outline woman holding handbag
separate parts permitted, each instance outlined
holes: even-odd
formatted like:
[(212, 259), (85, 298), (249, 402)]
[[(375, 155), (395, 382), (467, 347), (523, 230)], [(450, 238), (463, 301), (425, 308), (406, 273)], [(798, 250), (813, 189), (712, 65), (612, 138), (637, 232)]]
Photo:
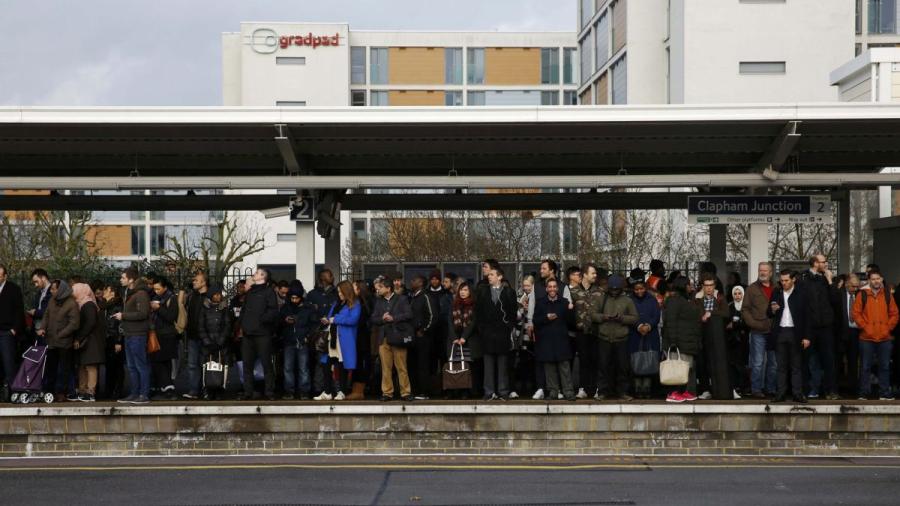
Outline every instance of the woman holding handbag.
[(345, 280), (338, 284), (337, 289), (339, 301), (332, 305), (326, 317), (322, 319), (322, 323), (330, 325), (328, 353), (321, 353), (320, 362), (324, 367), (325, 379), (325, 390), (314, 400), (345, 400), (343, 390), (348, 389), (352, 382), (353, 371), (356, 367), (356, 339), (359, 320), (361, 316), (361, 305), (354, 290), (351, 282)]
[(177, 299), (172, 290), (171, 283), (166, 279), (161, 277), (153, 281), (153, 294), (150, 301), (151, 317), (151, 324), (159, 344), (159, 350), (149, 354), (153, 383), (157, 394), (152, 400), (176, 400), (174, 381), (172, 377), (172, 361), (177, 358), (177, 337), (178, 333), (175, 326), (179, 312)]
[[(471, 367), (471, 363), (476, 356), (480, 356), (480, 350), (475, 329), (474, 309), (475, 303), (470, 284), (464, 280), (458, 287), (452, 303), (447, 335), (448, 363), (454, 363), (467, 362), (466, 367)], [(467, 398), (470, 392), (464, 389), (458, 390), (448, 390), (448, 396)], [(471, 384), (467, 390), (473, 389)]]
[(680, 276), (671, 283), (672, 292), (667, 296), (664, 305), (664, 315), (665, 323), (663, 327), (662, 348), (666, 350), (674, 347), (678, 350), (682, 360), (687, 361), (690, 365), (688, 380), (687, 384), (673, 388), (667, 397), (665, 401), (678, 403), (696, 400), (696, 360), (702, 349), (701, 318), (703, 314), (703, 308), (691, 301), (688, 289), (689, 281), (686, 277)]
[(643, 399), (650, 398), (654, 380), (657, 376), (660, 349), (659, 324), (661, 314), (656, 296), (648, 293), (646, 281), (639, 279), (632, 284), (633, 292), (631, 296), (638, 313), (638, 322), (630, 327), (627, 349), (629, 354), (633, 377), (635, 398)]

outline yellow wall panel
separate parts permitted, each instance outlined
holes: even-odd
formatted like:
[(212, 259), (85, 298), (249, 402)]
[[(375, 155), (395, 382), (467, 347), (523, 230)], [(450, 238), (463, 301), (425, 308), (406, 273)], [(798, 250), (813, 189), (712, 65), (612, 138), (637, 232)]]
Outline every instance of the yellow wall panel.
[(604, 72), (598, 79), (595, 83), (596, 97), (595, 104), (600, 105), (606, 105), (609, 103), (608, 96), (608, 72)]
[(445, 80), (444, 71), (445, 55), (444, 48), (406, 47), (390, 47), (389, 52), (389, 84), (443, 84)]
[(104, 256), (127, 256), (131, 254), (131, 226), (127, 225), (101, 225), (90, 227), (86, 233), (86, 237), (89, 242), (94, 243), (95, 250)]
[(404, 91), (393, 90), (389, 92), (389, 106), (440, 106), (444, 105), (444, 91), (416, 91), (412, 90)]
[(541, 48), (485, 48), (485, 85), (518, 85), (522, 84), (533, 85), (541, 85)]

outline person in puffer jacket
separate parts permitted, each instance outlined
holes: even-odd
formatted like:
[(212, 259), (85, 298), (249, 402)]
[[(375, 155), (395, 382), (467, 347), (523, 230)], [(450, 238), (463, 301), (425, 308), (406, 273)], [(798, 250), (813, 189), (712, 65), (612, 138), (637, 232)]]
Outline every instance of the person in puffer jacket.
[(284, 362), (284, 400), (293, 400), (296, 394), (302, 401), (310, 398), (311, 387), (309, 359), (308, 336), (318, 325), (317, 308), (303, 300), (305, 295), (302, 285), (293, 287), (288, 292), (287, 301), (280, 310), (280, 334), (283, 340)]
[[(201, 342), (203, 353), (209, 360), (222, 361), (227, 361), (228, 353), (228, 345), (231, 341), (233, 326), (233, 320), (232, 313), (229, 309), (229, 304), (223, 295), (221, 289), (211, 286), (207, 293), (210, 298), (204, 298), (198, 324), (198, 332)], [(209, 390), (204, 388), (203, 399), (208, 400), (214, 399), (223, 392)]]

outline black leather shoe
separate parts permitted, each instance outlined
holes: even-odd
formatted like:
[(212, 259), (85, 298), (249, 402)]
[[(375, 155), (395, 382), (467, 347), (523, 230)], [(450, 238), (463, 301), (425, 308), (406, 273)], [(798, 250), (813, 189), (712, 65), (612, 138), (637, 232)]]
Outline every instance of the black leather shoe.
[(381, 399), (382, 402), (389, 402), (394, 400), (392, 396), (384, 395), (382, 395), (380, 399)]
[(412, 402), (414, 401), (414, 397), (411, 395), (401, 396), (401, 400), (407, 402)]
[(808, 401), (806, 396), (804, 395), (800, 395), (798, 396), (794, 396), (793, 398), (794, 402), (796, 402), (802, 404), (806, 404)]
[(778, 403), (785, 402), (786, 398), (786, 396), (784, 395), (777, 395), (773, 400), (773, 402)]

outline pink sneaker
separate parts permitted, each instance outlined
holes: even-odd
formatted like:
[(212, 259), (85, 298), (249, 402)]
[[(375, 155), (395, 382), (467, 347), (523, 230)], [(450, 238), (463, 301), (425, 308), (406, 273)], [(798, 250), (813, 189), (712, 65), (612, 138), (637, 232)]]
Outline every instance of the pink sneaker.
[(690, 402), (695, 401), (697, 400), (697, 396), (687, 391), (686, 391), (681, 394), (682, 400)]
[(685, 400), (681, 393), (680, 393), (676, 391), (669, 394), (666, 399), (666, 402), (677, 403), (681, 403), (685, 401)]

